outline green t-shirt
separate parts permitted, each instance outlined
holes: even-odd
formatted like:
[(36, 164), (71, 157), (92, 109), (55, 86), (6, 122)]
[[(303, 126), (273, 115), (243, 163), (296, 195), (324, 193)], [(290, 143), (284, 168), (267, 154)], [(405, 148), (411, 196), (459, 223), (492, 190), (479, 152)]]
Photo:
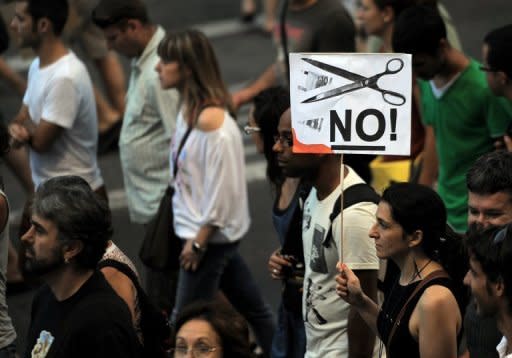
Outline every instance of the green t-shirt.
[(430, 83), (426, 81), (419, 81), (421, 95), (423, 122), (433, 128), (435, 134), (436, 148), (439, 164), (438, 191), (447, 208), (449, 224), (458, 232), (464, 232), (467, 227), (467, 191), (465, 179), (467, 171), (477, 158), (483, 154), (493, 150), (493, 144), (496, 138), (504, 134), (507, 125), (512, 119), (512, 105), (504, 99), (494, 96), (488, 87), (485, 75), (479, 68), (480, 64), (472, 59), (470, 64), (440, 98), (435, 97)]

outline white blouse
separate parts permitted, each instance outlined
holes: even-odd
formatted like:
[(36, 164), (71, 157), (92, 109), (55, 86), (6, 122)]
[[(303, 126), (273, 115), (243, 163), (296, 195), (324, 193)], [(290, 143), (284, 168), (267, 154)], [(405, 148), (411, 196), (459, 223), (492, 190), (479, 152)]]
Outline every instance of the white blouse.
[(175, 133), (171, 143), (171, 183), (174, 187), (175, 191), (173, 198), (174, 228), (177, 235), (184, 239), (195, 239), (201, 227), (208, 224), (219, 228), (213, 236), (209, 238), (209, 243), (225, 243), (239, 241), (248, 230), (250, 222), (245, 174), (244, 149), (240, 131), (234, 119), (225, 111), (224, 121), (220, 127), (212, 131), (204, 131), (194, 128), (185, 143), (177, 161), (178, 171), (173, 179), (174, 164), (178, 148), (187, 130), (187, 124), (184, 118), (182, 109), (178, 114)]

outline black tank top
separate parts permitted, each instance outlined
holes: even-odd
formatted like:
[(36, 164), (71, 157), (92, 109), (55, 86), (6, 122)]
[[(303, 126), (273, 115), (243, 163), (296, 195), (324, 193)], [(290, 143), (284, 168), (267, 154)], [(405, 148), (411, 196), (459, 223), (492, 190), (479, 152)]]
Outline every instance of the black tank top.
[[(435, 278), (424, 286), (409, 303), (399, 324), (395, 332), (387, 352), (387, 358), (413, 358), (420, 358), (419, 345), (415, 338), (413, 338), (409, 331), (409, 320), (421, 296), (426, 289), (433, 285), (439, 285), (448, 288), (452, 293), (456, 297), (453, 285), (450, 278)], [(377, 319), (377, 328), (382, 342), (387, 343), (394, 322), (400, 311), (421, 280), (405, 286), (400, 285), (397, 280), (395, 284), (386, 296), (380, 312)]]

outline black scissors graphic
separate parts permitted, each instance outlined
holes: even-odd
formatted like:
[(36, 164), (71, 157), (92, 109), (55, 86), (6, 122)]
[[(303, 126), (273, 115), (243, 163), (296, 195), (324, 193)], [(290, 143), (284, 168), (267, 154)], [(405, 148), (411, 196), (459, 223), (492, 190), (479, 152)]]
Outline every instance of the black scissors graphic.
[(302, 58), (302, 60), (314, 66), (326, 71), (353, 81), (354, 82), (338, 88), (332, 89), (314, 96), (302, 101), (302, 103), (310, 103), (320, 101), (341, 95), (367, 87), (377, 91), (381, 93), (384, 101), (390, 104), (399, 106), (405, 103), (406, 99), (402, 94), (380, 88), (377, 83), (382, 76), (399, 73), (405, 65), (402, 59), (396, 58), (392, 59), (387, 62), (385, 71), (370, 77), (365, 77), (361, 75), (353, 73), (347, 70), (340, 68), (315, 60), (307, 58)]

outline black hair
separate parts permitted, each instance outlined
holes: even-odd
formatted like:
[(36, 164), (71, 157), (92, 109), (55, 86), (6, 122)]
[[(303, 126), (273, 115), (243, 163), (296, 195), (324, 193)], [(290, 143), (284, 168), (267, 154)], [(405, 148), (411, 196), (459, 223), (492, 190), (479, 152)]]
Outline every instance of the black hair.
[(290, 101), (289, 92), (282, 87), (272, 87), (261, 92), (256, 95), (253, 100), (254, 106), (253, 116), (257, 125), (261, 130), (259, 133), (263, 142), (264, 155), (267, 161), (267, 167), (266, 171), (268, 179), (278, 189), (284, 180), (282, 171), (278, 165), (276, 155), (272, 148), (274, 145), (274, 137), (277, 133), (278, 124), (281, 116), (290, 106)]
[(36, 27), (37, 21), (43, 18), (47, 18), (52, 24), (54, 34), (58, 36), (62, 33), (68, 17), (69, 11), (68, 0), (24, 0), (28, 3), (27, 10), (33, 20), (33, 26)]
[(374, 2), (378, 8), (382, 10), (386, 7), (391, 7), (393, 11), (395, 20), (406, 8), (407, 8), (414, 5), (416, 0), (374, 0)]
[(186, 306), (178, 316), (175, 325), (172, 340), (172, 346), (176, 346), (176, 336), (182, 326), (189, 321), (194, 319), (203, 320), (209, 323), (221, 339), (223, 358), (252, 358), (255, 356), (250, 352), (249, 331), (247, 323), (243, 317), (230, 306), (223, 302), (217, 301), (210, 302), (202, 301), (197, 301)]
[(425, 54), (433, 56), (437, 56), (440, 45), (440, 41), (447, 38), (446, 29), (444, 22), (437, 10), (429, 6), (424, 5), (410, 7), (404, 10), (396, 20), (393, 32), (392, 43), (394, 51), (397, 52), (409, 53), (413, 55), (418, 54)]
[(87, 269), (95, 269), (97, 264), (105, 252), (108, 242), (112, 234), (111, 214), (106, 201), (93, 192), (88, 183), (80, 177), (71, 175), (51, 178), (40, 185), (35, 194), (32, 206), (33, 213), (52, 222), (57, 226), (59, 234), (59, 240), (80, 240), (84, 247), (74, 258), (77, 266)]
[(146, 5), (142, 0), (101, 0), (92, 12), (92, 20), (100, 28), (104, 29), (110, 26), (116, 26), (125, 27), (126, 21), (131, 19), (138, 20), (143, 24), (148, 24), (150, 21)]
[(411, 183), (396, 183), (387, 188), (382, 195), (382, 200), (390, 206), (392, 218), (400, 225), (406, 234), (410, 234), (419, 229), (424, 236), (420, 244), (426, 256), (439, 262), (450, 275), (455, 282), (461, 282), (467, 270), (467, 258), (463, 236), (456, 233), (447, 225), (447, 214), (445, 206), (440, 196), (432, 189), (423, 185)]
[(505, 286), (505, 295), (507, 299), (509, 312), (512, 312), (512, 272), (510, 269), (510, 262), (512, 262), (512, 225), (508, 224), (501, 227), (490, 227), (483, 229), (475, 225), (470, 227), (468, 234), (466, 243), (469, 255), (477, 261), (481, 266), (483, 271), (487, 277), (488, 281), (495, 283), (502, 279)]
[(489, 50), (487, 58), (487, 63), (491, 69), (502, 71), (506, 74), (509, 79), (512, 79), (512, 24), (510, 24), (491, 31), (485, 36), (484, 41), (489, 47)]
[(500, 192), (506, 192), (512, 200), (512, 153), (504, 150), (490, 152), (479, 157), (469, 169), (466, 176), (466, 182), (468, 190), (473, 193), (481, 195), (491, 195)]

